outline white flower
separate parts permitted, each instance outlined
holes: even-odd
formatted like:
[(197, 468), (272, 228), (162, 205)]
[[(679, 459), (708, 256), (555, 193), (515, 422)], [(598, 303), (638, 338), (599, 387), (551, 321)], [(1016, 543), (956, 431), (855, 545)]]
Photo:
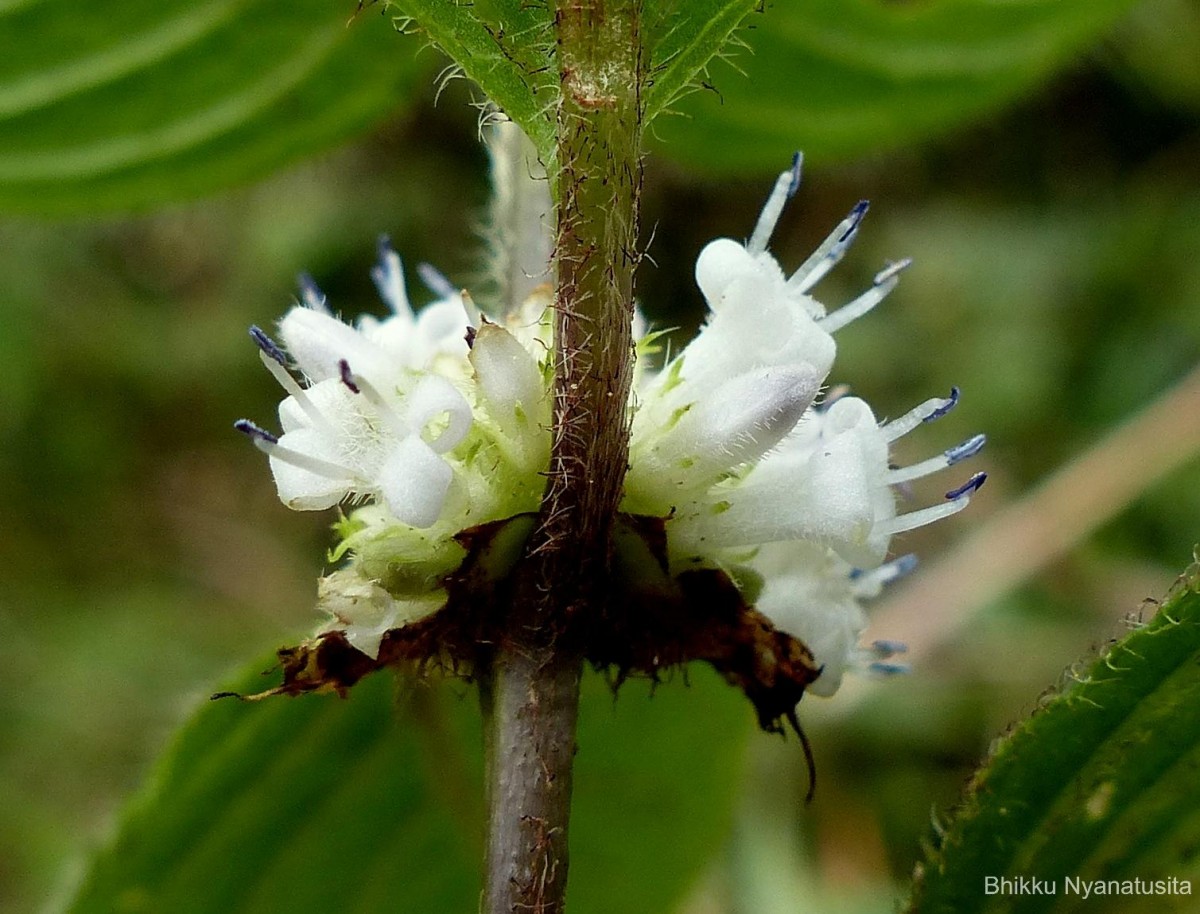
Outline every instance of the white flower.
[[(374, 657), (387, 621), (412, 621), (413, 607), (432, 613), (445, 601), (441, 579), (458, 565), (464, 553), (452, 537), (465, 528), (537, 509), (549, 454), (549, 408), (546, 365), (535, 356), (542, 333), (540, 321), (519, 315), (528, 347), (499, 325), (483, 320), (468, 298), (429, 266), (421, 274), (440, 298), (415, 315), (408, 301), (400, 260), (384, 238), (372, 277), (393, 314), (382, 321), (365, 315), (353, 327), (332, 315), (312, 280), (302, 279), (302, 303), (290, 309), (278, 325), (278, 343), (257, 327), (250, 328), (263, 362), (288, 394), (279, 406), (280, 436), (244, 419), (235, 424), (268, 454), (280, 500), (296, 510), (321, 510), (347, 501), (367, 504), (352, 515), (337, 554), (353, 551), (355, 576), (339, 573), (324, 582), (320, 602), (339, 620), (352, 644)], [(403, 613), (381, 599), (385, 593), (403, 601)]]
[[(671, 574), (714, 567), (740, 583), (744, 600), (809, 647), (822, 671), (811, 691), (832, 695), (850, 667), (893, 673), (902, 668), (887, 661), (903, 647), (889, 641), (857, 646), (865, 621), (862, 603), (915, 564), (910, 556), (886, 561), (893, 536), (962, 510), (985, 477), (980, 473), (947, 493), (943, 503), (897, 514), (894, 487), (974, 456), (985, 443), (981, 435), (911, 467), (893, 468), (888, 457), (892, 441), (953, 408), (959, 394), (928, 400), (894, 421), (879, 423), (867, 403), (849, 395), (817, 402), (836, 355), (835, 332), (879, 303), (895, 286), (908, 261), (886, 265), (865, 293), (831, 313), (810, 293), (846, 253), (868, 208), (861, 201), (798, 270), (787, 276), (767, 249), (772, 230), (799, 181), (799, 157), (780, 175), (747, 244), (720, 238), (703, 248), (696, 265), (696, 280), (712, 313), (697, 337), (657, 372), (638, 364), (623, 512), (664, 519)], [(393, 314), (385, 320), (362, 316), (353, 327), (332, 316), (311, 280), (302, 284), (302, 301), (279, 322), (279, 343), (252, 327), (264, 363), (288, 394), (279, 408), (279, 437), (244, 419), (236, 424), (268, 454), (280, 497), (291, 508), (314, 511), (347, 501), (364, 503), (339, 525), (343, 538), (333, 557), (352, 556), (347, 566), (322, 580), (319, 601), (354, 648), (376, 657), (385, 633), (436, 611), (446, 600), (444, 581), (466, 555), (454, 536), (465, 529), (539, 510), (550, 453), (551, 354), (548, 286), (538, 286), (502, 325), (481, 317), (468, 296), (428, 266), (419, 271), (438, 299), (415, 315), (407, 296), (400, 260), (383, 240), (373, 278)], [(639, 317), (634, 333), (644, 356), (653, 342)]]
[(438, 610), (444, 601), (440, 594), (435, 593), (399, 601), (375, 582), (364, 579), (353, 567), (338, 571), (318, 581), (318, 606), (330, 615), (345, 634), (347, 641), (358, 650), (373, 657), (377, 656), (383, 637), (386, 632), (427, 616)]
[(981, 435), (915, 466), (896, 469), (888, 461), (891, 441), (951, 409), (959, 396), (929, 400), (897, 420), (880, 424), (866, 403), (851, 396), (816, 404), (837, 349), (832, 334), (879, 303), (893, 289), (909, 260), (885, 266), (865, 293), (831, 314), (809, 291), (844, 256), (868, 208), (862, 201), (799, 268), (788, 277), (766, 248), (785, 203), (799, 185), (799, 157), (790, 171), (781, 174), (746, 245), (725, 238), (710, 243), (700, 254), (695, 276), (712, 314), (698, 336), (656, 375), (644, 375), (637, 394), (625, 509), (665, 516), (671, 568), (706, 567), (747, 568), (764, 583), (755, 605), (779, 627), (805, 642), (824, 671), (812, 691), (831, 695), (848, 665), (879, 666), (895, 650), (859, 649), (856, 644), (866, 620), (859, 602), (911, 563), (884, 563), (892, 536), (960, 511), (985, 479), (982, 473), (949, 492), (941, 504), (898, 515), (892, 486), (930, 474), (976, 454), (985, 442)]

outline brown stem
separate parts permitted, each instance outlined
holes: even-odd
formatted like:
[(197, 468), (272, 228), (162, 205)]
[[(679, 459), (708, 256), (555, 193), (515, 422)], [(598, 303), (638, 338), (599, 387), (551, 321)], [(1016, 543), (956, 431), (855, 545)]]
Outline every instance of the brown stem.
[(552, 454), (539, 521), (525, 558), (513, 575), (509, 622), (489, 661), (482, 695), (487, 719), (489, 821), (483, 910), (489, 914), (558, 914), (564, 910), (572, 765), (583, 649), (577, 634), (581, 623), (597, 611), (607, 593), (612, 531), (628, 457), (628, 402), (632, 373), (633, 274), (638, 262), (636, 238), (641, 180), (640, 142), (643, 74), (637, 3), (578, 0), (555, 8), (556, 52), (562, 92), (557, 118), (556, 298), (554, 415)]

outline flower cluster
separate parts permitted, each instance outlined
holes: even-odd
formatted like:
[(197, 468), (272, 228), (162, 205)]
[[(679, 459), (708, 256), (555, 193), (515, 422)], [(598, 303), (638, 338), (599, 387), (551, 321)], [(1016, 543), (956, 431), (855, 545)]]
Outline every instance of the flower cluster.
[[(953, 408), (959, 394), (926, 401), (896, 420), (880, 423), (864, 400), (849, 396), (819, 398), (835, 358), (834, 332), (873, 308), (894, 288), (908, 260), (886, 266), (862, 295), (831, 313), (809, 293), (850, 248), (868, 206), (861, 202), (797, 270), (787, 276), (766, 248), (776, 223), (799, 182), (799, 158), (780, 176), (747, 243), (720, 238), (703, 249), (695, 277), (711, 314), (698, 336), (657, 371), (640, 368), (631, 406), (633, 422), (622, 512), (663, 519), (671, 574), (717, 568), (739, 583), (744, 597), (779, 629), (807, 644), (821, 671), (811, 691), (832, 695), (848, 667), (867, 666), (886, 673), (901, 668), (886, 661), (903, 647), (891, 642), (857, 645), (866, 621), (861, 604), (915, 565), (911, 555), (887, 561), (892, 536), (962, 510), (985, 477), (980, 473), (948, 492), (942, 503), (899, 515), (893, 488), (971, 457), (984, 445), (981, 435), (913, 466), (896, 468), (888, 461), (891, 442)], [(350, 562), (322, 582), (319, 601), (354, 648), (374, 656), (385, 633), (436, 612), (444, 602), (444, 580), (465, 557), (457, 532), (538, 509), (549, 455), (550, 392), (549, 290), (541, 288), (501, 324), (487, 319), (441, 275), (423, 264), (419, 272), (438, 299), (415, 316), (407, 297), (401, 263), (384, 240), (373, 276), (393, 316), (347, 325), (331, 314), (312, 282), (302, 283), (302, 300), (279, 322), (278, 341), (252, 327), (264, 363), (284, 388), (279, 437), (244, 419), (237, 424), (268, 454), (281, 500), (297, 510), (323, 509), (344, 502), (359, 505), (339, 526), (344, 537), (335, 555)], [(652, 337), (642, 338), (640, 356), (651, 350)]]

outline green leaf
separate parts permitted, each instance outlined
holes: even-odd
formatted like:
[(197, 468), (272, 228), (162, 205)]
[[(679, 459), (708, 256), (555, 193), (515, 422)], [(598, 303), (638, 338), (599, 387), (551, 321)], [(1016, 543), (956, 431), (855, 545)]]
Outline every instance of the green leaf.
[[(483, 823), (480, 723), (473, 690), (456, 684), (430, 688), (377, 674), (356, 685), (347, 701), (326, 695), (271, 699), (250, 705), (228, 700), (203, 705), (175, 740), (143, 793), (129, 806), (115, 841), (97, 856), (70, 910), (83, 912), (171, 912), (409, 911), (424, 914), (476, 910)], [(684, 893), (726, 833), (740, 769), (738, 761), (752, 714), (741, 697), (707, 669), (692, 671), (692, 688), (669, 682), (647, 699), (647, 685), (632, 683), (615, 700), (600, 676), (586, 676), (579, 734), (572, 841), (572, 910), (578, 914), (665, 912)], [(247, 673), (233, 684), (244, 691), (262, 688), (261, 676)]]
[(764, 14), (750, 16), (744, 37), (750, 49), (732, 61), (746, 74), (713, 67), (714, 91), (692, 94), (680, 108), (688, 117), (660, 119), (654, 132), (663, 139), (660, 151), (681, 161), (715, 171), (754, 169), (778, 170), (796, 148), (815, 158), (857, 155), (929, 137), (1013, 100), (1057, 67), (1069, 63), (1133, 4), (1133, 0), (1028, 0), (1018, 3), (997, 3), (992, 0), (928, 0), (918, 3), (889, 0), (806, 0), (802, 3), (769, 4)]
[[(1196, 874), (1195, 843), (1200, 830), (1200, 679), (1200, 566), (1194, 566), (1152, 620), (1110, 647), (1090, 668), (1074, 671), (1066, 687), (1001, 743), (987, 766), (976, 776), (964, 805), (922, 869), (911, 909), (916, 914), (1017, 911), (1030, 912), (1075, 910), (1080, 896), (1064, 880), (1167, 880)], [(1052, 894), (985, 894), (985, 876), (1053, 879), (1058, 890)], [(1087, 911), (1130, 911), (1137, 900), (1125, 895), (1089, 898)], [(1158, 905), (1191, 903), (1186, 896), (1166, 897), (1150, 897)]]
[(331, 146), (373, 124), (401, 103), (419, 70), (412, 43), (403, 42), (373, 14), (354, 15), (354, 3), (307, 0), (280, 3), (267, 0), (128, 0), (106, 4), (66, 4), (35, 0), (0, 2), (0, 208), (41, 213), (70, 213), (106, 208), (138, 208), (198, 195), (267, 174), (296, 159)]
[(558, 77), (551, 54), (554, 41), (549, 11), (545, 5), (513, 0), (391, 0), (391, 5), (401, 10), (454, 62), (450, 71), (444, 71), (443, 79), (453, 75), (456, 67), (481, 88), (487, 97), (524, 131), (547, 162), (554, 152), (554, 111), (558, 90)]
[[(553, 54), (554, 40), (553, 20), (548, 5), (509, 0), (392, 0), (393, 5), (404, 12), (505, 114), (522, 127), (546, 162), (553, 158), (559, 79)], [(648, 55), (650, 76), (644, 100), (647, 124), (687, 90), (759, 0), (649, 0), (643, 7), (643, 53)]]
[(648, 124), (685, 94), (698, 87), (695, 83), (697, 76), (705, 71), (713, 57), (724, 48), (734, 31), (761, 0), (653, 0), (645, 5), (647, 44), (650, 54), (650, 78), (645, 97), (646, 120)]

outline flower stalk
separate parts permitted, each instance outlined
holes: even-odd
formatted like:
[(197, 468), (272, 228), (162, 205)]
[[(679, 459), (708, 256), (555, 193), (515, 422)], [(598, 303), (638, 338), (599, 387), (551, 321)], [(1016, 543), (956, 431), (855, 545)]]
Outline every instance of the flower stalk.
[(633, 292), (642, 170), (640, 152), (643, 74), (637, 2), (584, 1), (560, 4), (553, 13), (561, 94), (557, 118), (554, 374), (551, 460), (538, 525), (513, 576), (509, 619), (480, 677), (486, 731), (489, 818), (483, 910), (490, 914), (563, 911), (568, 869), (568, 826), (583, 645), (578, 633), (582, 622), (603, 604), (608, 581), (612, 534), (628, 459), (629, 425), (626, 411), (633, 372)]

